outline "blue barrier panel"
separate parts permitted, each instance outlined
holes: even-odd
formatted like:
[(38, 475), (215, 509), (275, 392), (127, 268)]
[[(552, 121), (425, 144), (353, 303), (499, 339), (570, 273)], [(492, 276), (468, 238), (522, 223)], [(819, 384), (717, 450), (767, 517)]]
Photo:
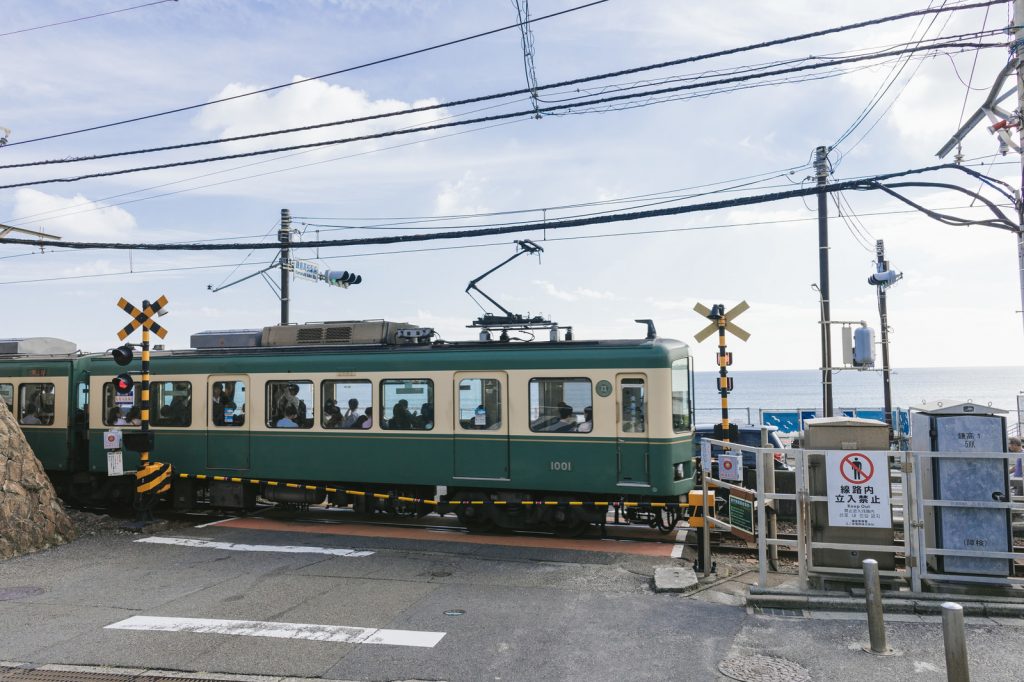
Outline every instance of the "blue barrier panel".
[(764, 425), (777, 427), (781, 433), (798, 433), (801, 429), (799, 414), (795, 411), (765, 411), (761, 413), (761, 418)]

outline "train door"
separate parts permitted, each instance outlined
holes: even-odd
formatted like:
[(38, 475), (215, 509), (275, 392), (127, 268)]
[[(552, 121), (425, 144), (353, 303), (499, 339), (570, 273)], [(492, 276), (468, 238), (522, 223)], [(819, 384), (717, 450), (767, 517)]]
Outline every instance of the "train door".
[(618, 480), (620, 484), (649, 484), (648, 440), (646, 378), (644, 374), (619, 374), (617, 378), (617, 442)]
[(482, 373), (456, 373), (454, 380), (454, 477), (474, 479), (506, 479), (510, 478), (509, 463), (509, 436), (507, 396), (507, 375), (503, 372)]
[(247, 389), (249, 382), (248, 377), (240, 375), (211, 376), (208, 381), (207, 394), (207, 467), (215, 469), (247, 470), (250, 466), (250, 422), (247, 416), (249, 410)]

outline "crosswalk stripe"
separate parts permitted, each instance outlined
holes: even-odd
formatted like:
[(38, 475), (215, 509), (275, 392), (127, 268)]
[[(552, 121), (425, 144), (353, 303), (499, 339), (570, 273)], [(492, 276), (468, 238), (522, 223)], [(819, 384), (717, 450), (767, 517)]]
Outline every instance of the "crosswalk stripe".
[(139, 539), (134, 542), (143, 543), (173, 545), (197, 548), (203, 548), (250, 552), (270, 552), (304, 554), (322, 554), (335, 556), (362, 557), (373, 555), (372, 551), (312, 546), (260, 545), (211, 541), (187, 538), (161, 537), (152, 536)]
[(183, 618), (146, 616), (135, 616), (109, 625), (104, 629), (117, 629), (128, 630), (252, 636), (286, 639), (297, 639), (357, 644), (378, 644), (432, 648), (445, 636), (444, 632), (397, 630), (314, 624), (219, 619)]

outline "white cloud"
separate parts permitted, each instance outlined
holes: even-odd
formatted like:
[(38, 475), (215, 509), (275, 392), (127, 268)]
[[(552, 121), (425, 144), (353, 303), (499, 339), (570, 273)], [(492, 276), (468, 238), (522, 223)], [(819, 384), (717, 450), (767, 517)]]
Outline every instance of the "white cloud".
[[(410, 103), (396, 99), (372, 99), (367, 92), (340, 85), (333, 85), (321, 80), (314, 80), (269, 93), (256, 94), (202, 109), (192, 122), (200, 130), (225, 138), (279, 129), (300, 127), (343, 120), (368, 117), (438, 104), (436, 99), (417, 100)], [(448, 116), (444, 108), (420, 113), (310, 130), (298, 133), (230, 143), (228, 149), (235, 151), (300, 144), (362, 136), (386, 130), (423, 125)], [(261, 89), (260, 85), (231, 83), (210, 99), (224, 99)], [(358, 143), (364, 148), (378, 145), (374, 143)], [(295, 75), (292, 82), (304, 80), (303, 76)]]
[(539, 280), (534, 280), (533, 283), (542, 287), (547, 295), (564, 301), (575, 302), (584, 299), (603, 301), (622, 300), (622, 297), (607, 291), (599, 291), (583, 287), (577, 287), (571, 291), (560, 289), (550, 282)]
[(483, 201), (488, 183), (486, 178), (482, 178), (472, 171), (468, 171), (456, 182), (443, 182), (435, 200), (435, 215), (449, 215), (483, 213), (489, 211)]
[[(46, 232), (68, 238), (111, 238), (124, 237), (136, 228), (135, 218), (129, 212), (117, 207), (105, 207), (79, 194), (69, 197), (63, 197), (32, 189), (21, 188), (16, 191), (14, 199), (14, 220), (27, 229)], [(56, 214), (69, 211), (74, 214), (62, 217)]]

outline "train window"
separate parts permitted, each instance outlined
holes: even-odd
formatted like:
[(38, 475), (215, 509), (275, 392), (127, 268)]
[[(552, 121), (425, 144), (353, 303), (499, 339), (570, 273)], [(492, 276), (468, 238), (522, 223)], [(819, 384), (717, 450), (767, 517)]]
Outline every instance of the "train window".
[(89, 385), (85, 382), (78, 382), (76, 389), (76, 400), (75, 423), (78, 425), (88, 425), (89, 396)]
[(13, 411), (14, 403), (14, 389), (13, 384), (4, 383), (0, 383), (0, 401), (4, 402), (8, 409)]
[(192, 403), (192, 386), (190, 382), (176, 382), (165, 381), (150, 383), (151, 422), (154, 426), (169, 427), (186, 427), (191, 425), (192, 417), (191, 411)]
[(458, 420), (462, 429), (471, 430), (489, 430), (500, 429), (502, 422), (502, 413), (500, 381), (496, 379), (488, 379), (473, 378), (461, 380), (459, 384), (459, 413)]
[(529, 402), (530, 430), (537, 432), (589, 432), (593, 429), (592, 412), (592, 382), (586, 378), (536, 378), (529, 381)]
[(641, 433), (646, 431), (645, 416), (646, 409), (644, 380), (639, 378), (628, 378), (621, 381), (621, 423), (623, 432)]
[(119, 395), (115, 393), (113, 383), (108, 382), (103, 385), (103, 424), (109, 426), (136, 426), (141, 425), (141, 383), (137, 383), (129, 394)]
[(687, 358), (682, 358), (673, 362), (671, 367), (672, 387), (672, 420), (674, 432), (690, 431), (692, 422), (691, 417), (690, 386), (689, 363)]
[(216, 381), (211, 384), (211, 421), (213, 425), (227, 427), (239, 427), (245, 425), (246, 393), (246, 386), (244, 381), (238, 380), (229, 380), (225, 381)]
[(266, 425), (270, 428), (311, 428), (314, 422), (313, 413), (314, 402), (313, 397), (313, 385), (311, 381), (268, 381), (266, 385)]
[(396, 380), (382, 380), (381, 385), (381, 409), (380, 422), (382, 428), (396, 430), (433, 430), (434, 414), (433, 381), (425, 379), (398, 379)]
[(25, 425), (49, 425), (53, 423), (55, 406), (55, 386), (51, 383), (25, 383), (20, 385), (19, 394), (19, 423)]
[(321, 386), (322, 400), (322, 427), (329, 429), (370, 429), (372, 425), (372, 382), (365, 380), (353, 380), (349, 381), (324, 381)]

